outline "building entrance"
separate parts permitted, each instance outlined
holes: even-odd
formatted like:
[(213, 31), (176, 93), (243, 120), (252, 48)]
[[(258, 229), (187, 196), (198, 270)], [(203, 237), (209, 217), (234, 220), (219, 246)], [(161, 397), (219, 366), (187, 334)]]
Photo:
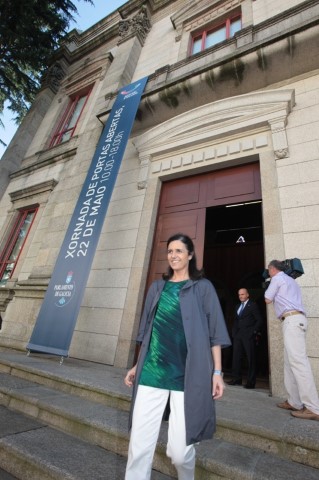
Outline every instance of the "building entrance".
[[(247, 288), (250, 294), (250, 298), (256, 301), (264, 321), (262, 330), (256, 338), (257, 345), (258, 373), (259, 381), (263, 383), (268, 379), (268, 352), (266, 306), (264, 300), (264, 291), (262, 287), (262, 274), (264, 267), (263, 235), (261, 201), (254, 201), (237, 204), (230, 204), (206, 209), (205, 235), (203, 263), (206, 277), (210, 279), (216, 288), (223, 310), (228, 329), (231, 334), (238, 297), (237, 293), (240, 288)], [(223, 365), (226, 372), (231, 372), (232, 350), (231, 348), (224, 351)]]
[[(167, 267), (166, 250), (166, 241), (173, 234), (181, 232), (190, 236), (195, 244), (198, 266), (204, 267), (206, 276), (212, 281), (218, 293), (230, 334), (231, 332), (235, 305), (238, 301), (237, 292), (240, 287), (248, 288), (252, 299), (258, 302), (264, 321), (264, 326), (258, 348), (258, 375), (268, 380), (268, 349), (265, 306), (263, 298), (262, 281), (262, 274), (264, 267), (264, 259), (260, 177), (258, 162), (246, 165), (203, 174), (163, 183), (148, 279), (148, 285), (155, 279), (161, 277)], [(224, 369), (230, 373), (232, 352), (230, 347), (224, 351)]]

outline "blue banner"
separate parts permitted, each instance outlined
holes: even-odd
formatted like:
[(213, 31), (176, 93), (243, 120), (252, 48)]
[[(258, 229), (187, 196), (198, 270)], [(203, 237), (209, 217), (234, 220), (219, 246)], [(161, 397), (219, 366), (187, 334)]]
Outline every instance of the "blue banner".
[(31, 351), (50, 353), (67, 357), (75, 325), (102, 227), (124, 153), (133, 124), (141, 97), (148, 79), (147, 77), (122, 88), (119, 92), (101, 136), (67, 231), (59, 254), (35, 325), (27, 349)]

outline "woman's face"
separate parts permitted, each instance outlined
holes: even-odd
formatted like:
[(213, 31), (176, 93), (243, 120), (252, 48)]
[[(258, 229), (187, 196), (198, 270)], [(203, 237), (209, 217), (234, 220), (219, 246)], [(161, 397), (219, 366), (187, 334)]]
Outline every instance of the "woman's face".
[(174, 272), (188, 271), (189, 260), (193, 257), (188, 251), (186, 246), (181, 240), (176, 240), (169, 243), (167, 252), (168, 260), (170, 266)]

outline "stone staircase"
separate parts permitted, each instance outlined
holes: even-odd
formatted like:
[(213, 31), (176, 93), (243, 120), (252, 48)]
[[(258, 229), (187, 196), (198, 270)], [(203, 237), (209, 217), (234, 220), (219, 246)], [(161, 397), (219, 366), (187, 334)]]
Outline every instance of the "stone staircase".
[[(123, 384), (124, 370), (69, 358), (61, 365), (56, 357), (41, 355), (27, 357), (24, 353), (6, 350), (0, 353), (0, 479), (45, 480), (49, 479), (96, 480), (123, 480), (129, 437), (127, 429), (127, 420), (130, 401), (130, 390)], [(266, 390), (246, 390), (240, 387), (228, 387), (222, 400), (217, 403), (218, 428), (214, 440), (204, 442), (197, 447), (196, 480), (232, 479), (271, 480), (319, 480), (319, 422), (294, 419), (288, 412), (276, 408), (278, 400), (269, 396)], [(177, 476), (165, 454), (167, 423), (163, 422), (153, 466), (152, 480), (169, 480)]]

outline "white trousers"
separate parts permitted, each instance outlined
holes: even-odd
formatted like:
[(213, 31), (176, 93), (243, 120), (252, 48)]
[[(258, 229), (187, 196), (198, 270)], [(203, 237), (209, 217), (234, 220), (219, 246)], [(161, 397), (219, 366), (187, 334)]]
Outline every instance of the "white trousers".
[(288, 402), (295, 408), (300, 409), (304, 406), (314, 413), (319, 414), (319, 399), (310, 363), (306, 351), (306, 333), (308, 324), (307, 319), (304, 315), (287, 316), (282, 325), (283, 329), (284, 349), (284, 377), (285, 385), (288, 395)]
[(131, 433), (126, 471), (125, 480), (149, 480), (151, 477), (152, 463), (163, 415), (169, 396), (170, 398), (170, 411), (168, 431), (167, 455), (171, 460), (177, 471), (178, 476), (178, 480), (194, 480), (195, 464), (195, 449), (194, 445), (186, 446), (186, 439), (184, 405), (184, 392), (172, 391), (139, 385), (134, 407)]

